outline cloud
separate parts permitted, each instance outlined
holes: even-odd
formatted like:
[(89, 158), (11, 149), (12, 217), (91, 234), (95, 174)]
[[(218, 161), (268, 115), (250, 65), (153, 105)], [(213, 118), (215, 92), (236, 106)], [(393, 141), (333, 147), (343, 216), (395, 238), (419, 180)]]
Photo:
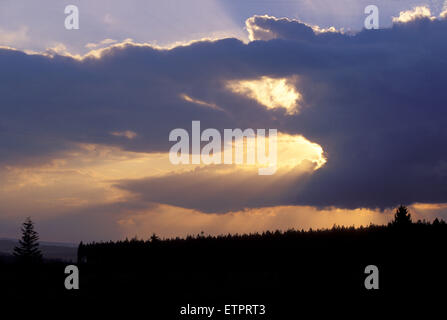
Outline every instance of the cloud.
[[(0, 162), (2, 166), (37, 166), (78, 151), (79, 145), (91, 144), (115, 148), (121, 152), (166, 154), (170, 148), (169, 133), (174, 128), (190, 128), (192, 120), (200, 120), (203, 128), (275, 128), (284, 134), (301, 135), (323, 149), (328, 162), (317, 171), (281, 171), (268, 181), (262, 181), (240, 168), (200, 168), (195, 171), (171, 172), (161, 177), (120, 177), (115, 184), (145, 202), (155, 202), (211, 212), (219, 212), (278, 205), (301, 205), (319, 207), (355, 208), (362, 207), (383, 209), (402, 203), (447, 203), (446, 165), (447, 161), (445, 118), (447, 114), (445, 107), (447, 74), (445, 34), (447, 30), (447, 20), (413, 18), (383, 30), (366, 30), (354, 35), (337, 32), (319, 32), (299, 21), (258, 16), (250, 20), (254, 41), (247, 43), (232, 38), (215, 41), (201, 41), (169, 49), (162, 49), (143, 44), (116, 44), (81, 59), (58, 55), (46, 56), (5, 49), (0, 50), (1, 83)], [(293, 83), (288, 83), (299, 95), (299, 113), (288, 113), (286, 108), (266, 108), (263, 99), (255, 99), (253, 95), (234, 92), (226, 84), (243, 81), (260, 82), (267, 79), (298, 79)], [(131, 138), (122, 138), (125, 132), (139, 133)]]
[(98, 43), (88, 43), (84, 46), (88, 49), (96, 49), (94, 48), (105, 46), (119, 42), (117, 40), (113, 40), (113, 39), (108, 38), (103, 40)]
[(410, 10), (400, 12), (399, 17), (393, 17), (393, 22), (396, 23), (405, 23), (409, 22), (413, 20), (421, 19), (425, 18), (433, 20), (437, 18), (432, 16), (430, 8), (423, 6), (417, 6)]
[(128, 139), (133, 139), (138, 136), (137, 135), (135, 132), (128, 130), (120, 132), (112, 132), (111, 135), (119, 137), (124, 137)]
[(298, 113), (298, 104), (301, 97), (294, 86), (288, 83), (288, 79), (273, 79), (265, 76), (260, 79), (252, 80), (246, 80), (230, 81), (227, 85), (229, 89), (236, 93), (242, 94), (254, 99), (269, 109), (284, 108), (286, 109), (288, 114), (293, 114)]
[(208, 102), (192, 98), (186, 94), (181, 94), (180, 97), (186, 101), (193, 103), (197, 105), (206, 107), (217, 110), (224, 111), (223, 109), (216, 105), (212, 103), (208, 103)]
[(284, 18), (278, 18), (266, 15), (260, 16), (256, 15), (246, 20), (246, 28), (249, 35), (249, 41), (262, 40), (266, 41), (278, 38), (290, 40), (314, 40), (317, 35), (323, 35), (326, 33), (339, 33), (334, 27), (322, 28), (316, 25), (310, 25), (294, 19)]
[(163, 176), (134, 180), (122, 180), (115, 186), (132, 194), (143, 201), (168, 204), (186, 208), (195, 209), (209, 213), (223, 213), (241, 210), (245, 208), (255, 208), (288, 204), (293, 204), (297, 192), (315, 168), (315, 164), (305, 161), (293, 168), (281, 168), (272, 176), (259, 176), (257, 170), (231, 167), (225, 165), (204, 167), (181, 173), (174, 173)]
[(447, 19), (447, 1), (445, 1), (443, 6), (442, 11), (440, 14), (440, 17), (445, 19), (446, 17)]

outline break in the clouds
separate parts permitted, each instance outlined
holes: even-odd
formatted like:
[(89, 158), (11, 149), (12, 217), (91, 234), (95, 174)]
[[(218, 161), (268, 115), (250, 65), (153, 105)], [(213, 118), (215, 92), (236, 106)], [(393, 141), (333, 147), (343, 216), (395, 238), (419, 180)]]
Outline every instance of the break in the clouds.
[[(192, 120), (200, 120), (203, 128), (275, 128), (288, 139), (278, 156), (284, 163), (275, 176), (261, 177), (249, 168), (219, 166), (177, 167), (151, 174), (140, 170), (138, 175), (115, 174), (119, 166), (108, 177), (109, 188), (126, 193), (126, 201), (149, 207), (156, 203), (213, 213), (272, 206), (302, 205), (316, 207), (358, 208), (388, 208), (401, 203), (447, 203), (447, 130), (445, 125), (447, 93), (444, 87), (447, 80), (447, 21), (443, 18), (409, 13), (397, 19), (391, 28), (348, 34), (333, 29), (323, 30), (297, 20), (258, 16), (247, 19), (246, 26), (252, 40), (248, 44), (234, 38), (195, 42), (167, 50), (129, 42), (94, 51), (83, 58), (53, 54), (30, 54), (10, 49), (0, 49), (0, 155), (2, 170), (24, 170), (84, 156), (85, 147), (111, 148), (117, 153), (166, 155), (170, 148), (169, 133), (174, 128), (190, 129)], [(84, 158), (81, 168), (88, 166), (89, 159)], [(78, 166), (75, 170), (77, 174), (86, 174)]]

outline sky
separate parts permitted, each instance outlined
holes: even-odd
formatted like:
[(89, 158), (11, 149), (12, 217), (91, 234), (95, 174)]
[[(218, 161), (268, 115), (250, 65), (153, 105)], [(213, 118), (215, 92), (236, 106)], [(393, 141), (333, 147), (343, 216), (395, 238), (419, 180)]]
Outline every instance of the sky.
[[(447, 218), (446, 92), (444, 88), (447, 80), (447, 1), (378, 0), (380, 29), (364, 30), (365, 8), (371, 1), (348, 0), (244, 1), (229, 0), (151, 1), (47, 1), (32, 2), (3, 0), (0, 4), (0, 236), (17, 238), (21, 221), (31, 215), (43, 240), (72, 242), (122, 239), (128, 237), (148, 238), (153, 232), (165, 238), (199, 233), (214, 234), (257, 232), (273, 230), (330, 228), (334, 225), (355, 225), (384, 224), (391, 220), (394, 208), (401, 204), (408, 205), (414, 219)], [(199, 121), (202, 129), (212, 128), (220, 132), (234, 128), (277, 129), (277, 171), (271, 175), (258, 175), (259, 165), (239, 164), (174, 164), (169, 161), (170, 132), (177, 127), (192, 132), (192, 121)], [(79, 30), (66, 30), (64, 8), (68, 3), (79, 7)]]

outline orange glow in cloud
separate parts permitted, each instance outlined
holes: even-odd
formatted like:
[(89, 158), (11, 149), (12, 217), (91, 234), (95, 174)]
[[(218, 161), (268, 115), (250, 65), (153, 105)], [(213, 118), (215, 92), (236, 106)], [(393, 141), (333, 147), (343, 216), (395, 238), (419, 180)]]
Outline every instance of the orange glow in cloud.
[(295, 87), (290, 83), (290, 79), (283, 78), (277, 79), (264, 76), (259, 79), (253, 80), (234, 80), (227, 83), (227, 87), (232, 91), (239, 94), (244, 95), (255, 100), (268, 109), (284, 108), (288, 114), (292, 115), (299, 112), (299, 102), (301, 101), (302, 97), (300, 93), (296, 91)]
[[(224, 163), (224, 154), (227, 149), (232, 149), (233, 159), (232, 163), (235, 163), (236, 145), (240, 145), (243, 149), (243, 160), (241, 164), (237, 164), (237, 168), (250, 170), (274, 165), (278, 169), (292, 169), (306, 160), (315, 164), (314, 170), (321, 168), (327, 161), (324, 155), (324, 151), (321, 146), (308, 140), (301, 135), (293, 135), (282, 133), (278, 133), (276, 140), (277, 156), (274, 163), (270, 163), (271, 158), (259, 159), (256, 155), (258, 146), (256, 142), (257, 137), (245, 137), (238, 139), (232, 141), (231, 145), (225, 145), (223, 151), (216, 153), (216, 157), (220, 159), (220, 163)], [(265, 154), (270, 153), (269, 146), (271, 143), (268, 135), (265, 139), (266, 148)], [(250, 158), (254, 159), (251, 164), (248, 160)], [(235, 167), (228, 167), (230, 169)]]
[[(178, 172), (194, 170), (198, 165), (176, 166), (170, 164), (167, 153), (156, 153), (152, 154), (129, 152), (113, 147), (85, 144), (81, 144), (78, 149), (72, 151), (46, 165), (35, 167), (8, 167), (0, 172), (0, 177), (4, 183), (0, 186), (0, 211), (3, 219), (15, 219), (19, 217), (31, 216), (36, 219), (52, 219), (73, 214), (73, 212), (83, 212), (94, 220), (97, 214), (95, 207), (99, 205), (123, 204), (122, 209), (118, 205), (112, 214), (105, 214), (100, 218), (108, 220), (97, 226), (112, 238), (119, 239), (136, 235), (143, 238), (147, 237), (154, 232), (163, 237), (185, 236), (203, 231), (207, 234), (247, 233), (273, 230), (330, 228), (334, 225), (356, 226), (373, 224), (384, 224), (393, 219), (393, 209), (383, 212), (366, 209), (347, 210), (334, 208), (320, 210), (305, 206), (279, 206), (248, 209), (220, 214), (206, 213), (196, 210), (156, 203), (146, 203), (143, 209), (132, 209), (133, 195), (124, 190), (115, 188), (113, 184), (122, 179), (138, 179), (150, 176), (161, 176)], [(309, 168), (314, 170), (325, 163), (321, 147), (299, 136), (283, 135), (278, 148), (280, 154), (287, 155), (281, 168), (286, 168), (306, 160), (314, 163)], [(447, 204), (416, 204), (409, 207), (414, 221), (447, 216)], [(209, 166), (208, 169), (217, 177), (226, 177), (219, 174), (220, 170), (241, 170), (240, 166)], [(42, 238), (63, 241), (75, 241), (79, 240), (61, 234), (55, 239), (52, 234), (42, 234)], [(294, 173), (301, 174), (300, 166), (294, 171), (289, 171), (284, 178), (281, 171), (273, 178), (282, 180)], [(70, 228), (61, 224), (60, 228)], [(253, 175), (257, 176), (255, 169)]]
[(185, 94), (181, 94), (180, 97), (184, 100), (188, 102), (190, 102), (203, 107), (207, 107), (213, 109), (221, 111), (225, 111), (214, 103), (210, 103), (197, 99), (195, 99)]

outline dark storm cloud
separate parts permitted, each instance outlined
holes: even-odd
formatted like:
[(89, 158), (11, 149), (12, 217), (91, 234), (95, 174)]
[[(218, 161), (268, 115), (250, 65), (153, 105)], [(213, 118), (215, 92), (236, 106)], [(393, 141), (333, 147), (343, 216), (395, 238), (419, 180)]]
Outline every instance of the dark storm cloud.
[(118, 183), (117, 187), (130, 191), (141, 198), (159, 203), (166, 203), (180, 207), (196, 209), (208, 213), (226, 213), (232, 211), (237, 211), (247, 208), (276, 206), (294, 203), (295, 196), (309, 176), (304, 170), (315, 166), (309, 161), (305, 161), (293, 170), (280, 170), (271, 176), (258, 176), (256, 170), (248, 171), (241, 168), (222, 173), (218, 170), (226, 165), (215, 167), (211, 166), (197, 169), (192, 171), (165, 176), (134, 180), (123, 180)]
[[(249, 122), (264, 127), (271, 122), (272, 114), (262, 109), (254, 102), (231, 94), (225, 89), (223, 80), (234, 77), (256, 77), (263, 72), (249, 65), (250, 51), (243, 43), (233, 38), (214, 43), (204, 42), (167, 51), (129, 45), (124, 48), (114, 48), (105, 53), (101, 59), (86, 59), (81, 61), (59, 56), (52, 58), (36, 55), (29, 55), (16, 51), (0, 49), (0, 83), (1, 110), (0, 131), (4, 133), (0, 137), (1, 162), (10, 162), (38, 160), (45, 155), (51, 156), (60, 151), (64, 151), (70, 142), (100, 143), (120, 146), (128, 150), (139, 151), (168, 151), (168, 133), (176, 127), (189, 128), (192, 120), (201, 120), (204, 125), (217, 128), (230, 128), (234, 126), (246, 126)], [(217, 104), (227, 112), (210, 109), (181, 99), (181, 94), (186, 94), (194, 98)], [(131, 140), (109, 133), (132, 130), (139, 135)]]
[[(363, 31), (356, 35), (333, 33), (314, 34), (311, 28), (297, 21), (258, 17), (252, 23), (263, 30), (270, 30), (270, 41), (255, 41), (245, 44), (235, 39), (199, 43), (167, 50), (136, 46), (109, 49), (100, 59), (85, 59), (81, 61), (59, 56), (51, 58), (8, 50), (0, 50), (0, 102), (2, 116), (0, 120), (0, 161), (6, 164), (48, 158), (71, 147), (74, 142), (102, 143), (136, 151), (168, 151), (168, 133), (174, 128), (190, 128), (192, 120), (202, 120), (202, 127), (227, 128), (275, 128), (291, 134), (302, 134), (308, 139), (321, 145), (327, 153), (328, 163), (306, 180), (305, 188), (298, 181), (293, 195), (294, 186), (287, 183), (286, 197), (281, 195), (269, 202), (260, 201), (269, 191), (264, 189), (254, 201), (238, 201), (246, 195), (242, 187), (226, 201), (236, 203), (231, 209), (272, 204), (302, 204), (315, 206), (360, 207), (384, 208), (402, 203), (425, 202), (447, 202), (446, 100), (447, 64), (447, 21), (423, 19), (381, 30)], [(298, 76), (298, 89), (304, 98), (300, 114), (292, 116), (281, 110), (266, 110), (254, 101), (232, 93), (225, 87), (225, 82), (234, 79), (255, 79), (264, 75), (272, 77)], [(191, 196), (189, 189), (172, 197), (151, 193), (157, 185), (168, 192), (167, 184), (183, 185), (185, 180), (195, 178), (180, 174), (159, 178), (123, 182), (120, 186), (137, 194), (143, 199), (218, 212), (222, 204), (217, 201), (200, 204), (201, 196)], [(223, 111), (203, 107), (180, 99), (182, 93), (219, 106)], [(139, 135), (133, 139), (109, 134), (127, 130), (134, 131)], [(212, 188), (203, 188), (203, 199), (210, 195)], [(225, 189), (218, 196), (225, 197)]]

